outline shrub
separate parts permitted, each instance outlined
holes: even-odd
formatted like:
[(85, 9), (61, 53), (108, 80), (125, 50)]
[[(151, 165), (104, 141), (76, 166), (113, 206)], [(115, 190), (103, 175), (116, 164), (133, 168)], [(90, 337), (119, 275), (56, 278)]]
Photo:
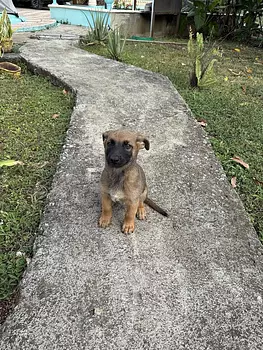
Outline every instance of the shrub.
[(188, 23), (194, 26), (195, 30), (205, 35), (226, 36), (232, 38), (238, 37), (243, 40), (248, 40), (253, 36), (261, 36), (263, 32), (262, 18), (263, 12), (263, 0), (189, 0), (182, 10), (183, 12), (187, 12)]

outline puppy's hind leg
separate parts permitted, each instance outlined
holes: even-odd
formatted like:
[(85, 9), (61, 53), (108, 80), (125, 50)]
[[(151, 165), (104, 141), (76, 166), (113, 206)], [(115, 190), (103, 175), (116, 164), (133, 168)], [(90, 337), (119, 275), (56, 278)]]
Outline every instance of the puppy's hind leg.
[(145, 208), (144, 203), (143, 201), (139, 201), (138, 210), (137, 208), (137, 213), (136, 215), (139, 220), (145, 220), (146, 218), (146, 212)]
[(146, 200), (147, 192), (147, 186), (142, 194), (141, 194), (138, 207), (137, 210), (137, 214), (136, 214), (138, 219), (141, 220), (145, 220), (146, 218), (146, 212), (144, 204), (145, 198)]

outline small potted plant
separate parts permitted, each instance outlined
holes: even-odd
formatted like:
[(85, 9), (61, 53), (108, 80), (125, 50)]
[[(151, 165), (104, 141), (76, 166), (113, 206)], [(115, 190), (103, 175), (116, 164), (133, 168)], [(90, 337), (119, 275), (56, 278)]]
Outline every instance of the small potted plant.
[(5, 52), (11, 52), (13, 46), (13, 42), (12, 38), (13, 32), (10, 19), (9, 18), (6, 9), (4, 9), (0, 18), (0, 46), (2, 47), (2, 51)]
[(114, 0), (113, 7), (113, 9), (120, 9), (121, 7), (120, 1), (118, 0)]

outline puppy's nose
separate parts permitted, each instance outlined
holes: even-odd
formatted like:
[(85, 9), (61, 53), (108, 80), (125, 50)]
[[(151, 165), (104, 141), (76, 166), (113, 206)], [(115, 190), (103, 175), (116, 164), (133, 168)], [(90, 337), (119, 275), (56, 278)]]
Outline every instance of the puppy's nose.
[(118, 164), (120, 161), (120, 156), (116, 155), (112, 155), (114, 156), (111, 156), (110, 161), (114, 164)]

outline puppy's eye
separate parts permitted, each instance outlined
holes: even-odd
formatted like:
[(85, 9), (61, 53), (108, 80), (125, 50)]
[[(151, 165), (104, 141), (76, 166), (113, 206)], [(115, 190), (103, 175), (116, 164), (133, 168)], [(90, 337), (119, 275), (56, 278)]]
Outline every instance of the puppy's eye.
[(128, 141), (124, 141), (124, 143), (123, 143), (125, 148), (128, 150), (132, 149), (132, 145), (130, 145)]
[(107, 145), (114, 145), (115, 144), (114, 140), (110, 139), (107, 143)]

